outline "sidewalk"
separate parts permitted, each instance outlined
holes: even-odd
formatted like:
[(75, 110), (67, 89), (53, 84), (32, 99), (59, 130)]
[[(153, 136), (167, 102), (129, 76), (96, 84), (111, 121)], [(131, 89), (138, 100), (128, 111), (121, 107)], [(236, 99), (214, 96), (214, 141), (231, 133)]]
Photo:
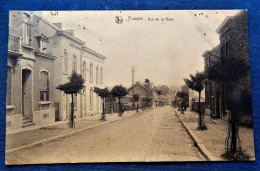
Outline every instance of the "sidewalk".
[[(200, 131), (195, 129), (198, 127), (198, 114), (194, 112), (190, 111), (190, 109), (189, 109), (183, 114), (175, 108), (173, 108), (186, 128), (188, 132), (191, 132), (191, 136), (195, 136), (195, 139), (197, 139), (197, 144), (201, 143), (201, 145), (205, 147), (206, 155), (212, 155), (209, 157), (213, 160), (222, 161), (226, 159), (221, 158), (221, 154), (224, 152), (225, 148), (225, 139), (227, 135), (228, 123), (221, 119), (211, 119), (209, 115), (204, 115), (204, 122), (208, 129)], [(254, 149), (254, 144), (253, 129), (240, 126), (239, 129), (239, 135), (241, 142), (241, 146), (243, 150), (246, 150), (246, 154), (250, 155), (250, 160), (255, 160)], [(203, 154), (203, 148), (202, 150), (201, 148), (202, 152)]]
[[(95, 115), (90, 117), (77, 119), (75, 121), (76, 128), (69, 128), (68, 125), (68, 121), (62, 121), (54, 123), (51, 124), (53, 125), (46, 125), (45, 127), (41, 126), (30, 128), (24, 128), (24, 130), (22, 133), (20, 130), (16, 132), (7, 133), (6, 138), (6, 153), (12, 152), (15, 151), (32, 146), (38, 145), (46, 142), (60, 138), (61, 138), (72, 135), (75, 133), (88, 129), (119, 120), (135, 115), (145, 112), (140, 110), (138, 114), (136, 111), (127, 111), (120, 117), (119, 118), (118, 113), (108, 114), (106, 114), (106, 121), (104, 121), (100, 120), (101, 116), (102, 115)], [(150, 110), (145, 110), (148, 111)]]

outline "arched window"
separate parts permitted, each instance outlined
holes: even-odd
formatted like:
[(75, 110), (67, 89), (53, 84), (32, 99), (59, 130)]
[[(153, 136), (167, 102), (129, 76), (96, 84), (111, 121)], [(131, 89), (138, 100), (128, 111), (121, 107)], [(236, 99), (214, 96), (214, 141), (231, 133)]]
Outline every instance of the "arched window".
[(100, 84), (103, 84), (103, 68), (101, 66), (100, 71)]
[(99, 82), (99, 69), (97, 65), (96, 70), (96, 84), (100, 83)]
[(9, 65), (7, 68), (7, 95), (6, 99), (7, 105), (11, 105), (11, 100), (12, 86), (11, 82), (12, 78), (11, 68)]
[(23, 43), (29, 45), (30, 45), (30, 14), (24, 12), (23, 15)]
[(49, 73), (46, 71), (41, 71), (40, 74), (40, 79), (39, 83), (40, 87), (40, 100), (43, 101), (49, 101)]
[(93, 82), (93, 64), (91, 62), (90, 67), (90, 82)]
[(72, 70), (76, 72), (77, 72), (77, 58), (74, 54), (73, 59), (73, 63)]
[(86, 62), (84, 60), (83, 65), (83, 77), (85, 80), (86, 76)]

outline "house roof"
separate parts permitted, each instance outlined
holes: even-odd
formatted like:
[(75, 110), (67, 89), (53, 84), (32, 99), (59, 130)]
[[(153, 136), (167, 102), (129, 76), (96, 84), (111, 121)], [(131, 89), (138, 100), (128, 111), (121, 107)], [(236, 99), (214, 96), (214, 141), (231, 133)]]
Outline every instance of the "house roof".
[(221, 47), (220, 44), (218, 45), (211, 50), (209, 50), (205, 51), (202, 55), (202, 57), (205, 57), (206, 54), (210, 53), (210, 55), (212, 55), (216, 57), (221, 57), (221, 49), (220, 51)]
[(138, 83), (135, 84), (127, 90), (129, 91), (134, 88), (134, 87), (139, 86), (144, 89), (147, 90), (149, 89), (147, 88), (143, 85), (141, 84), (136, 84)]
[(226, 26), (234, 17), (235, 16), (228, 16), (228, 18), (227, 16), (219, 26), (216, 31), (216, 33), (218, 33), (219, 34)]

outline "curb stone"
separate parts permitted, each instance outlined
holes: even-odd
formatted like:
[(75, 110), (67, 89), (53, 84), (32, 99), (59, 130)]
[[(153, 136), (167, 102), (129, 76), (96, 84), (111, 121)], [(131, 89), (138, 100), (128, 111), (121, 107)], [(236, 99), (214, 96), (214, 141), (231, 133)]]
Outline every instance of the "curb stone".
[(146, 112), (150, 110), (145, 110), (147, 111), (143, 111), (136, 113), (133, 114), (128, 116), (119, 118), (106, 122), (92, 126), (85, 128), (84, 128), (67, 133), (60, 135), (52, 137), (42, 140), (29, 144), (20, 146), (20, 147), (13, 148), (5, 151), (5, 154), (11, 153), (17, 151), (28, 148), (34, 147), (38, 145), (42, 144), (55, 140), (71, 136), (79, 132), (83, 131), (104, 125), (110, 123), (125, 119), (129, 117), (141, 114)]
[(199, 139), (194, 133), (185, 123), (181, 118), (179, 115), (179, 113), (174, 109), (173, 109), (174, 111), (177, 115), (183, 125), (194, 142), (194, 145), (197, 146), (197, 147), (201, 153), (205, 158), (208, 161), (217, 161), (217, 159), (207, 150), (202, 141), (202, 140)]

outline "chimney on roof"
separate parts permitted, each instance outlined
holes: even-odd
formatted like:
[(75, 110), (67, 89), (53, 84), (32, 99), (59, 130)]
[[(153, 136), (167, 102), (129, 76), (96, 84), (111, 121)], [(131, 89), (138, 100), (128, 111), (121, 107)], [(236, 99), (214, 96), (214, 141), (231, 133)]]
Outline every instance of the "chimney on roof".
[(64, 31), (70, 35), (70, 36), (74, 36), (74, 30), (66, 30)]
[(62, 23), (53, 23), (55, 26), (61, 29), (62, 29)]

